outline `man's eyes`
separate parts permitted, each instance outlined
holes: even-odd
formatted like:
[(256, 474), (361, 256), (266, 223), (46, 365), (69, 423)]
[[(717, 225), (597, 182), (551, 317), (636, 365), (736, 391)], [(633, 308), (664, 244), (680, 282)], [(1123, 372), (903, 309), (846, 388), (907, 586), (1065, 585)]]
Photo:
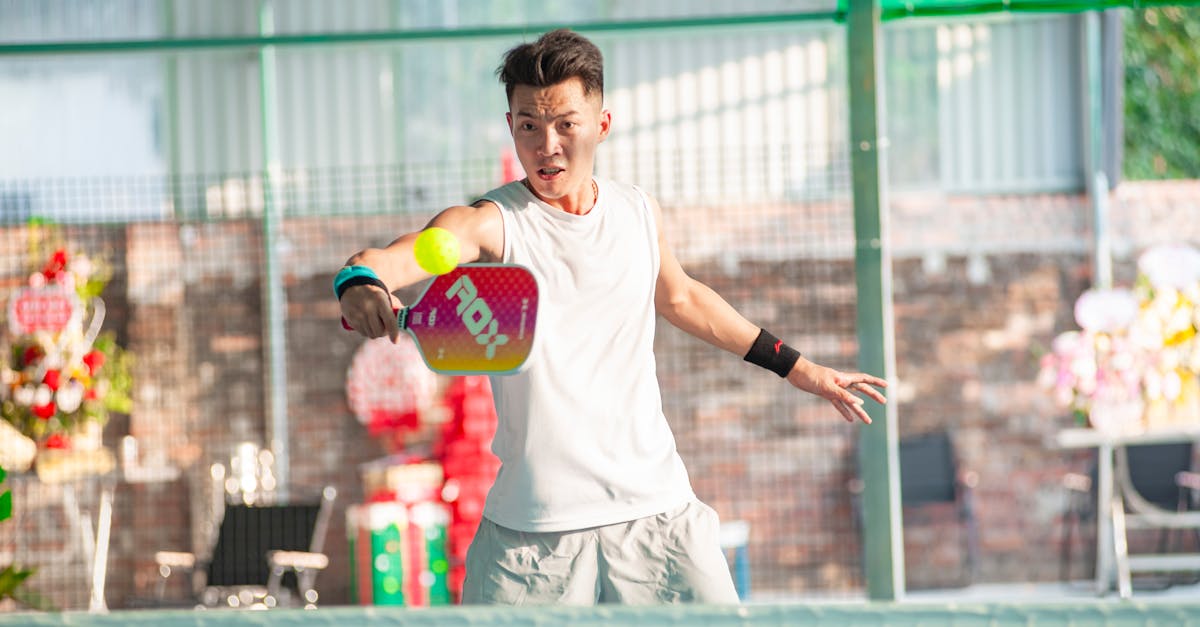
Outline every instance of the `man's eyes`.
[[(569, 121), (564, 121), (559, 123), (559, 128), (566, 130), (570, 130), (579, 126), (579, 122)], [(533, 131), (537, 130), (537, 126), (533, 123), (525, 122), (520, 125), (521, 130), (528, 131)]]

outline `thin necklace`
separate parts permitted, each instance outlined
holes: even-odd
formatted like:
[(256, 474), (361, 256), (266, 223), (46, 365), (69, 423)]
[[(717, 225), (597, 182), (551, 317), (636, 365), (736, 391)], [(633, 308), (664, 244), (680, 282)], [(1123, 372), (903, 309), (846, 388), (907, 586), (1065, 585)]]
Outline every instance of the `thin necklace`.
[[(594, 208), (598, 201), (598, 185), (593, 177), (591, 180), (591, 184), (593, 191), (593, 205), (588, 209)], [(537, 194), (534, 190), (528, 178), (522, 180), (523, 185), (537, 198)]]

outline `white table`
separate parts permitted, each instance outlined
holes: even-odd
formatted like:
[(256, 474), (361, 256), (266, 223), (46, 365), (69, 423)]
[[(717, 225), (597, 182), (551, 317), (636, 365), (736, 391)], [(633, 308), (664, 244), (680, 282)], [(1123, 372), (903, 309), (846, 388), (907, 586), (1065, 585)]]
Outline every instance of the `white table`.
[[(1125, 469), (1116, 467), (1114, 461), (1116, 450), (1122, 446), (1195, 441), (1200, 441), (1200, 424), (1183, 427), (1164, 428), (1131, 433), (1109, 434), (1090, 428), (1073, 428), (1062, 430), (1055, 435), (1052, 445), (1061, 449), (1098, 448), (1097, 505), (1096, 593), (1103, 594), (1109, 593), (1115, 580), (1121, 598), (1131, 597), (1130, 570), (1177, 570), (1200, 569), (1200, 554), (1172, 556), (1149, 556), (1128, 558), (1125, 533), (1126, 525), (1142, 528), (1200, 528), (1200, 513), (1125, 515), (1121, 476), (1116, 473), (1127, 473)], [(1130, 495), (1134, 500), (1138, 495)]]

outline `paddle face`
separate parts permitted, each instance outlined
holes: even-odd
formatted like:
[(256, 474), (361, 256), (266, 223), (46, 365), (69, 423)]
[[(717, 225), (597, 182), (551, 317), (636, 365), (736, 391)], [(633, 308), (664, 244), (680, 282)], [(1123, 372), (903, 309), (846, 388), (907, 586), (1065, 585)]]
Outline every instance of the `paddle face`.
[(404, 309), (400, 315), (400, 323), (415, 339), (428, 366), (434, 371), (445, 374), (512, 374), (525, 363), (532, 348), (538, 305), (538, 285), (532, 273), (524, 267), (510, 264), (465, 264), (435, 278), (413, 305)]

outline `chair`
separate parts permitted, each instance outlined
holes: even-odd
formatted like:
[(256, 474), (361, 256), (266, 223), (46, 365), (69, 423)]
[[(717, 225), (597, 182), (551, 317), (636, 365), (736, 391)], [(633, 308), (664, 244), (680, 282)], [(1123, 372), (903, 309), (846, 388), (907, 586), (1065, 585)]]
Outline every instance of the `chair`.
[(315, 587), (316, 575), (328, 565), (328, 558), (321, 552), (337, 492), (332, 486), (323, 489), (317, 499), (294, 499), (285, 504), (255, 504), (237, 503), (225, 505), (211, 553), (205, 557), (185, 552), (159, 552), (154, 555), (160, 570), (159, 595), (160, 601), (168, 579), (175, 570), (198, 574), (202, 580), (195, 585), (199, 605), (210, 607), (271, 607), (293, 605), (315, 608), (318, 597)]
[(958, 519), (963, 527), (962, 540), (965, 552), (964, 579), (967, 584), (973, 581), (978, 567), (979, 547), (978, 526), (975, 512), (973, 490), (979, 481), (977, 473), (961, 469), (955, 453), (950, 434), (944, 430), (902, 438), (899, 443), (901, 498), (904, 507), (919, 507), (930, 504), (942, 503), (956, 506)]
[[(961, 535), (965, 554), (962, 579), (969, 584), (974, 578), (977, 570), (979, 550), (978, 526), (975, 514), (973, 489), (978, 485), (978, 473), (960, 468), (950, 434), (944, 430), (901, 438), (898, 446), (902, 507), (917, 508), (932, 504), (945, 504), (952, 505), (963, 528)], [(855, 519), (862, 527), (863, 517), (861, 495), (864, 487), (861, 478), (849, 480), (848, 489), (851, 494)]]
[[(1176, 443), (1122, 447), (1116, 449), (1115, 475), (1117, 484), (1113, 506), (1113, 529), (1119, 592), (1122, 597), (1129, 597), (1132, 589), (1131, 572), (1180, 571), (1200, 572), (1200, 513), (1195, 506), (1195, 488), (1200, 485), (1200, 474), (1193, 472), (1194, 442)], [(1127, 533), (1129, 529), (1159, 529), (1158, 553), (1130, 555)], [(1189, 529), (1196, 543), (1191, 554), (1171, 553), (1170, 539)]]
[[(1200, 551), (1200, 529), (1194, 524), (1180, 524), (1178, 516), (1200, 509), (1200, 473), (1193, 472), (1194, 442), (1171, 442), (1120, 447), (1116, 449), (1117, 463), (1114, 468), (1119, 489), (1114, 492), (1114, 505), (1122, 510), (1117, 514), (1127, 528), (1155, 529), (1159, 530), (1157, 556), (1172, 553), (1181, 534), (1190, 527), (1197, 551)], [(1070, 569), (1073, 527), (1082, 532), (1084, 525), (1095, 520), (1097, 471), (1094, 462), (1089, 474), (1067, 473), (1062, 482), (1067, 501), (1064, 514), (1060, 564), (1060, 578), (1067, 581)], [(1118, 552), (1119, 571), (1128, 570), (1128, 539), (1124, 530), (1114, 529), (1116, 540), (1125, 549)], [(1128, 572), (1121, 572), (1119, 585), (1131, 589), (1132, 583)], [(1095, 560), (1094, 552), (1088, 552), (1088, 562)]]

